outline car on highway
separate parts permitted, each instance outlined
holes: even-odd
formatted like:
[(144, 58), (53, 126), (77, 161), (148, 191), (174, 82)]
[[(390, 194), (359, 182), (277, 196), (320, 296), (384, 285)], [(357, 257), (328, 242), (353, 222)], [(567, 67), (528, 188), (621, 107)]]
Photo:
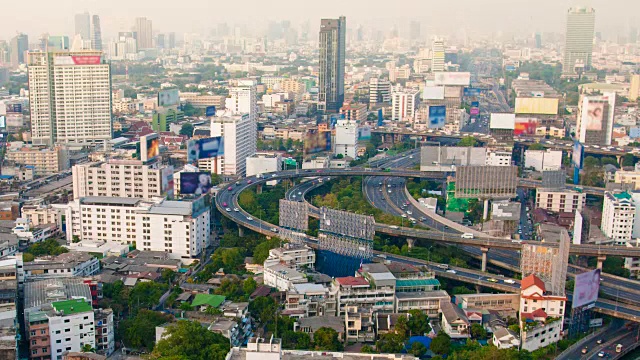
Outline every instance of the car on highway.
[(271, 228), (271, 231), (275, 233), (279, 232), (278, 231), (278, 229), (274, 227), (275, 228)]
[(509, 284), (513, 284), (517, 283), (513, 280), (511, 279), (507, 279), (503, 281), (506, 283)]
[(452, 269), (448, 270), (446, 270), (447, 273), (456, 274), (456, 271)]
[(426, 218), (424, 217), (419, 217), (419, 219), (418, 220), (422, 222), (426, 220)]
[(493, 278), (488, 278), (487, 281), (494, 283), (500, 282), (496, 279), (494, 278)]
[(461, 236), (461, 238), (468, 239), (473, 239), (474, 237), (475, 236), (471, 233), (463, 233)]
[(449, 269), (449, 265), (447, 264), (437, 264), (439, 265), (435, 265), (438, 267), (444, 269)]
[(603, 358), (607, 356), (607, 354), (605, 352), (601, 351), (598, 353), (598, 357), (599, 357)]
[(230, 185), (227, 189), (228, 191), (232, 191), (233, 189), (232, 185), (231, 187)]
[(603, 340), (604, 339), (599, 339), (595, 342), (598, 344), (602, 344)]
[(229, 212), (232, 210), (229, 208), (224, 209), (228, 212)]
[(225, 207), (227, 207), (229, 205), (225, 202), (223, 202), (222, 206)]
[(392, 193), (392, 191), (390, 190), (388, 190), (388, 193)]
[(407, 214), (410, 215), (412, 215), (412, 212), (409, 210), (407, 210)]
[(402, 214), (401, 217), (403, 218), (407, 218), (407, 215), (406, 214)]
[(252, 221), (253, 219), (253, 218), (249, 216), (245, 218), (249, 221)]
[(233, 212), (239, 212), (239, 209), (237, 208), (232, 209), (235, 211)]
[(399, 229), (399, 227), (394, 225), (388, 226), (392, 229)]
[(248, 184), (252, 184), (253, 181), (252, 180), (248, 180), (247, 183)]

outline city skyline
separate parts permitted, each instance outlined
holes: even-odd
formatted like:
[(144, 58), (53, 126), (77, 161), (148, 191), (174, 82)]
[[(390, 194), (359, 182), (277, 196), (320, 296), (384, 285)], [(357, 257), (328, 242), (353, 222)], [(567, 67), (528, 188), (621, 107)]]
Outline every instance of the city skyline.
[[(310, 21), (311, 32), (315, 32), (319, 18), (331, 18), (344, 15), (356, 26), (361, 24), (367, 27), (389, 30), (392, 26), (403, 27), (399, 30), (409, 36), (411, 21), (419, 21), (423, 33), (449, 35), (464, 30), (473, 34), (510, 33), (552, 32), (563, 33), (566, 21), (566, 10), (573, 5), (593, 6), (599, 15), (595, 31), (613, 35), (625, 33), (634, 20), (629, 14), (640, 13), (640, 3), (628, 0), (609, 3), (603, 0), (557, 2), (549, 0), (514, 5), (501, 0), (488, 0), (481, 6), (469, 0), (464, 0), (443, 4), (422, 2), (417, 0), (404, 0), (391, 6), (362, 6), (363, 0), (352, 1), (346, 4), (333, 0), (323, 3), (322, 7), (314, 8), (288, 0), (280, 8), (270, 7), (254, 0), (250, 0), (247, 5), (250, 10), (234, 17), (237, 9), (233, 4), (216, 4), (215, 9), (208, 3), (201, 0), (190, 0), (181, 3), (182, 9), (188, 16), (175, 17), (175, 9), (160, 8), (149, 0), (144, 0), (133, 3), (121, 0), (105, 3), (91, 0), (79, 4), (71, 2), (57, 6), (54, 10), (44, 0), (35, 0), (30, 9), (29, 18), (21, 16), (16, 4), (9, 2), (7, 11), (18, 15), (7, 19), (0, 34), (0, 39), (9, 39), (17, 32), (24, 32), (34, 38), (43, 33), (70, 35), (74, 33), (74, 16), (85, 11), (101, 16), (103, 38), (113, 37), (120, 31), (131, 31), (137, 17), (146, 17), (157, 24), (156, 29), (161, 32), (200, 33), (207, 36), (218, 23), (249, 24), (256, 31), (263, 30), (270, 21), (293, 20), (294, 25)], [(127, 8), (127, 16), (122, 16), (122, 8)], [(486, 21), (489, 17), (500, 21)]]

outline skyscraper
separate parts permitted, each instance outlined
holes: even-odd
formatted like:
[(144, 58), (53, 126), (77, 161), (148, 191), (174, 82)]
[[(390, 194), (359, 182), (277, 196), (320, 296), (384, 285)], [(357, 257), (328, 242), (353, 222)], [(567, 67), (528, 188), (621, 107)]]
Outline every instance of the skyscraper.
[(320, 52), (319, 67), (319, 95), (318, 110), (322, 112), (337, 113), (344, 102), (344, 82), (346, 43), (346, 18), (342, 16), (338, 19), (322, 19), (319, 37), (319, 48)]
[(576, 67), (587, 70), (591, 67), (595, 20), (595, 9), (587, 7), (574, 7), (569, 9), (567, 15), (566, 38), (565, 51), (563, 63), (563, 74), (568, 75), (576, 74)]
[(445, 49), (444, 40), (440, 39), (434, 39), (432, 45), (432, 55), (431, 72), (440, 72), (445, 70)]
[(579, 104), (576, 125), (576, 137), (581, 143), (591, 145), (611, 145), (612, 139), (614, 120), (614, 113), (616, 94), (615, 92), (605, 92), (600, 96), (582, 96)]
[(421, 26), (420, 22), (416, 21), (412, 21), (410, 24), (410, 39), (414, 41), (420, 39), (421, 35)]
[(138, 49), (148, 49), (153, 48), (152, 25), (152, 21), (144, 17), (140, 17), (135, 19), (135, 32), (137, 33), (137, 37)]
[(168, 35), (168, 48), (171, 49), (175, 48), (176, 44), (175, 37), (175, 32), (170, 32)]
[(87, 11), (86, 13), (75, 14), (75, 31), (74, 35), (80, 35), (83, 40), (91, 40), (90, 15)]
[(93, 15), (93, 31), (91, 41), (92, 39), (92, 49), (95, 50), (102, 51), (102, 41), (101, 32), (100, 19), (98, 15)]
[(110, 65), (105, 62), (101, 51), (64, 51), (29, 52), (27, 60), (28, 68), (29, 95), (32, 129), (32, 144), (52, 145), (58, 143), (70, 143), (77, 144), (98, 143), (111, 139), (112, 124), (111, 119), (111, 84)]
[(11, 43), (10, 49), (11, 63), (12, 67), (17, 68), (21, 64), (25, 63), (25, 56), (24, 58), (25, 53), (28, 49), (28, 37), (25, 33), (21, 33), (12, 38)]

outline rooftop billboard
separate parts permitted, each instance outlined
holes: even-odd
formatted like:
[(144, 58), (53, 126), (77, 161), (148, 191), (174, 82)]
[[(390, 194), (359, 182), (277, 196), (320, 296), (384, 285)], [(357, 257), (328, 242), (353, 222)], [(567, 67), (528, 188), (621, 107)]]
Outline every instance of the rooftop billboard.
[(469, 86), (470, 82), (471, 76), (469, 72), (436, 72), (434, 82), (436, 86), (443, 86), (441, 85), (450, 86)]
[(515, 114), (505, 113), (492, 113), (490, 119), (490, 129), (506, 129), (515, 130)]
[(558, 109), (559, 99), (555, 98), (543, 98), (535, 97), (527, 98), (517, 97), (515, 103), (515, 114), (526, 114), (549, 115), (558, 115)]
[(578, 308), (593, 303), (595, 303), (598, 297), (599, 288), (601, 271), (599, 268), (594, 270), (576, 275), (575, 280), (574, 292), (573, 293), (572, 308)]

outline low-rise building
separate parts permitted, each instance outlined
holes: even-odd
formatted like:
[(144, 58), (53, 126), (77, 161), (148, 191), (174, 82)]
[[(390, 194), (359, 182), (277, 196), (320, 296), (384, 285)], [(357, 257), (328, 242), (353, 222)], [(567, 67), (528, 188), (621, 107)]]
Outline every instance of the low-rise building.
[(376, 337), (375, 332), (375, 314), (371, 307), (363, 307), (356, 305), (349, 305), (345, 307), (344, 321), (345, 323), (345, 342), (374, 342)]
[(313, 334), (319, 329), (323, 327), (328, 327), (334, 330), (338, 333), (338, 338), (342, 340), (345, 334), (345, 322), (342, 317), (333, 316), (327, 315), (323, 315), (325, 316), (308, 317), (298, 319), (294, 324), (294, 331), (303, 332), (308, 334), (313, 341)]
[(470, 323), (464, 311), (450, 302), (444, 301), (441, 303), (442, 319), (442, 330), (452, 338), (454, 339), (465, 338), (469, 338), (469, 333)]
[(420, 310), (426, 313), (431, 318), (438, 318), (441, 311), (441, 303), (446, 302), (450, 302), (451, 298), (445, 290), (438, 290), (425, 292), (420, 291), (416, 292), (397, 292), (395, 295), (395, 312), (398, 313), (407, 312), (411, 310)]
[(275, 172), (281, 171), (283, 167), (282, 157), (280, 154), (272, 153), (258, 153), (246, 158), (246, 176), (248, 177), (260, 174)]
[(85, 277), (93, 275), (100, 271), (100, 262), (95, 256), (87, 253), (73, 252), (64, 253), (54, 257), (43, 257), (37, 258), (33, 261), (24, 263), (23, 268), (25, 281), (33, 281), (44, 280), (52, 278)]
[(562, 337), (562, 329), (565, 310), (566, 297), (552, 294), (546, 290), (545, 283), (539, 278), (533, 274), (523, 279), (521, 283), (520, 306), (520, 310), (521, 332), (520, 336), (522, 344), (521, 349), (529, 351), (534, 351), (542, 347), (558, 342)]
[(271, 266), (265, 266), (263, 274), (263, 280), (265, 285), (276, 288), (281, 291), (288, 291), (293, 288), (294, 283), (295, 284), (307, 283), (307, 279), (305, 275), (290, 267), (280, 264), (276, 264)]
[(499, 349), (519, 348), (520, 342), (519, 335), (507, 328), (503, 327), (499, 327), (492, 335), (492, 344)]
[(586, 200), (586, 194), (577, 191), (567, 190), (560, 190), (562, 191), (547, 189), (538, 189), (536, 192), (536, 207), (539, 208), (554, 212), (564, 212), (575, 213), (575, 211), (582, 211)]
[(292, 289), (286, 293), (285, 310), (281, 313), (290, 317), (299, 318), (323, 316), (326, 314), (334, 315), (336, 311), (335, 306), (335, 299), (329, 296), (329, 289), (321, 284), (301, 283), (303, 284), (294, 284)]
[(264, 263), (264, 267), (271, 266), (277, 264), (281, 264), (289, 267), (298, 268), (304, 267), (313, 269), (316, 260), (316, 256), (313, 249), (306, 245), (305, 245), (287, 243), (282, 247), (269, 250), (269, 256)]
[(31, 146), (8, 147), (5, 156), (6, 161), (20, 165), (28, 165), (33, 166), (34, 170), (35, 176), (42, 176), (54, 174), (69, 168), (70, 164), (68, 150), (64, 147), (59, 146), (54, 148), (39, 147)]

